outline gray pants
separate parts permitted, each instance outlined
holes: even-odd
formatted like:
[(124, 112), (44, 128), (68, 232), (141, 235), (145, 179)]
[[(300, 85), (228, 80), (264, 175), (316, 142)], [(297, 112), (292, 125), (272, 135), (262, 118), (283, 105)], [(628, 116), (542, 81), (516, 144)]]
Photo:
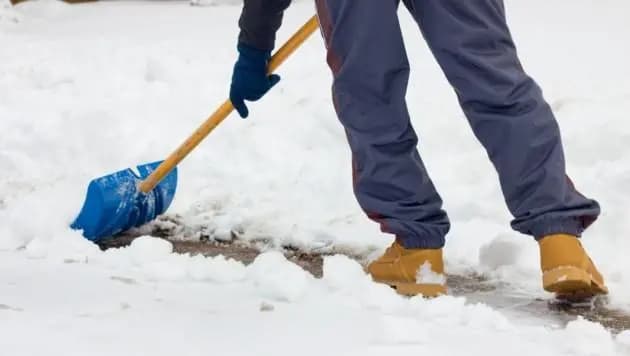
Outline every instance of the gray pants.
[[(538, 238), (554, 233), (581, 234), (599, 215), (599, 204), (577, 192), (565, 173), (565, 162), (558, 125), (538, 86), (523, 70), (506, 22), (504, 6), (502, 0), (405, 0), (404, 4), (416, 20), (429, 46), (458, 96), (459, 102), (476, 136), (484, 146), (499, 175), (501, 187), (508, 207), (514, 218), (511, 225), (515, 230)], [(442, 208), (442, 201), (426, 171), (417, 149), (418, 139), (411, 125), (405, 99), (409, 73), (409, 66), (397, 15), (399, 0), (315, 0), (322, 29), (328, 50), (327, 59), (334, 76), (333, 97), (338, 117), (345, 128), (353, 156), (353, 175), (356, 198), (367, 215), (380, 223), (383, 231), (396, 235), (407, 248), (441, 248), (450, 226), (449, 220)]]

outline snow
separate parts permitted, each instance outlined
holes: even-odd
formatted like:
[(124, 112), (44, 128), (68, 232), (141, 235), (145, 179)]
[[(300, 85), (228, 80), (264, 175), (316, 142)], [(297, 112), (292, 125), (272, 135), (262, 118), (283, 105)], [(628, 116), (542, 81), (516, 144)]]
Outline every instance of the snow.
[(617, 341), (619, 346), (619, 350), (624, 352), (628, 354), (630, 354), (630, 331), (628, 330), (627, 330), (617, 335), (616, 338)]
[(0, 25), (5, 24), (17, 24), (19, 21), (19, 17), (18, 13), (13, 10), (11, 4), (9, 0), (2, 0), (0, 3)]
[[(620, 355), (627, 346), (625, 333), (615, 337), (599, 325), (582, 320), (573, 321), (565, 328), (520, 325), (483, 304), (467, 304), (464, 298), (448, 297), (426, 300), (419, 297), (408, 299), (400, 297), (387, 287), (369, 282), (365, 275), (357, 276), (358, 265), (342, 256), (331, 257), (324, 262), (335, 266), (326, 266), (324, 279), (318, 280), (297, 272), (296, 267), (273, 251), (260, 256), (258, 261), (246, 268), (246, 278), (226, 283), (202, 283), (191, 280), (154, 280), (128, 264), (120, 271), (104, 268), (104, 261), (70, 263), (40, 259), (28, 260), (14, 254), (3, 256), (0, 266), (3, 289), (0, 325), (3, 331), (2, 348), (6, 355), (39, 355), (45, 350), (66, 355), (106, 355), (114, 352), (129, 355), (184, 353), (194, 355), (212, 352), (235, 355), (299, 352), (308, 356), (333, 352), (341, 354), (373, 354), (403, 350), (410, 352), (430, 351), (440, 355), (467, 353), (503, 354), (507, 347), (514, 355), (528, 355), (534, 352), (541, 355)], [(353, 287), (339, 289), (331, 288), (330, 278), (336, 279), (336, 283)], [(274, 268), (274, 277), (262, 272), (260, 265)], [(177, 270), (181, 265), (178, 261), (164, 262)], [(211, 264), (217, 258), (203, 258), (204, 263)], [(25, 281), (34, 289), (25, 294)], [(216, 268), (225, 271), (230, 268)]]
[(615, 353), (615, 346), (611, 336), (602, 326), (587, 322), (582, 319), (578, 319), (567, 326), (563, 336), (568, 341), (563, 352), (569, 354), (601, 355), (607, 355)]
[(137, 264), (141, 264), (154, 262), (172, 254), (173, 250), (173, 246), (171, 242), (161, 239), (155, 238), (148, 236), (141, 236), (133, 241), (130, 246), (131, 247), (132, 257), (133, 261)]
[(294, 302), (303, 298), (307, 291), (309, 283), (313, 276), (298, 266), (288, 262), (282, 253), (276, 251), (262, 254), (257, 257), (249, 268), (248, 277), (254, 281), (256, 288), (260, 290), (262, 295), (273, 300), (289, 302)]
[[(276, 252), (263, 253), (249, 267), (230, 259), (173, 254), (170, 243), (146, 235), (125, 248), (102, 251), (68, 227), (81, 205), (88, 180), (103, 174), (165, 157), (225, 98), (233, 63), (239, 6), (221, 3), (210, 6), (188, 6), (188, 2), (108, 1), (79, 5), (43, 0), (12, 6), (0, 2), (0, 326), (2, 355), (165, 355), (174, 353), (191, 355), (312, 354), (365, 355), (391, 353), (473, 354), (556, 355), (630, 355), (630, 337), (627, 331), (615, 336), (596, 323), (578, 319), (565, 326), (534, 316), (526, 319), (452, 295), (431, 300), (401, 298), (388, 287), (373, 283), (356, 262), (344, 256), (327, 257), (322, 280), (314, 278)], [(180, 165), (178, 193), (169, 213), (180, 215), (186, 225), (226, 240), (234, 233), (244, 240), (267, 240), (315, 249), (330, 246), (362, 253), (389, 245), (375, 224), (368, 222), (354, 200), (350, 180), (350, 153), (330, 101), (330, 76), (321, 39), (316, 34), (281, 68), (282, 82), (265, 99), (250, 106), (252, 114), (249, 120), (228, 119)], [(613, 305), (630, 311), (629, 210), (630, 161), (628, 112), (630, 108), (630, 78), (630, 27), (626, 18), (630, 5), (621, 0), (594, 3), (588, 0), (527, 1), (507, 1), (508, 16), (526, 69), (541, 84), (562, 128), (569, 173), (581, 191), (600, 200), (604, 214), (585, 236), (584, 244), (608, 280)], [(454, 224), (445, 249), (446, 268), (449, 273), (479, 272), (490, 278), (509, 282), (514, 288), (534, 298), (542, 296), (536, 243), (509, 230), (509, 219), (493, 168), (467, 125), (452, 93), (408, 14), (401, 17), (413, 70), (408, 99), (423, 156)], [(284, 40), (313, 13), (313, 5), (302, 1), (289, 9), (278, 39)]]
[(431, 263), (427, 261), (418, 269), (416, 277), (416, 281), (419, 283), (428, 284), (433, 284), (446, 285), (446, 276), (440, 273), (435, 273), (432, 269)]

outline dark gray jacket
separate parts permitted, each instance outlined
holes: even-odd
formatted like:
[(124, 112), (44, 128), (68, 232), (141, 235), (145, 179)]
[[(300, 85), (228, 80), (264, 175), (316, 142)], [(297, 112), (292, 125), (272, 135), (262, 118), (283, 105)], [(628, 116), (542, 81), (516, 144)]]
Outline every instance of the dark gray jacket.
[(240, 31), (239, 38), (239, 42), (258, 49), (265, 50), (273, 50), (275, 43), (275, 35), (281, 24), (284, 10), (290, 5), (291, 0), (244, 0), (243, 10), (239, 22)]

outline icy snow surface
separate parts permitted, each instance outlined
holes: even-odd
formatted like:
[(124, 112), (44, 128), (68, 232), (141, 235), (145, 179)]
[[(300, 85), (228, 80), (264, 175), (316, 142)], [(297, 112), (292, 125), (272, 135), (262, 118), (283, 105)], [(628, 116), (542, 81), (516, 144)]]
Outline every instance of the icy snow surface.
[[(189, 6), (187, 1), (114, 1), (70, 6), (57, 1), (29, 1), (11, 9), (0, 2), (0, 355), (270, 355), (378, 355), (391, 353), (551, 355), (630, 355), (629, 332), (614, 336), (599, 325), (580, 319), (564, 327), (543, 320), (514, 318), (483, 304), (467, 304), (465, 298), (403, 299), (384, 286), (373, 284), (355, 261), (342, 256), (326, 258), (323, 279), (317, 280), (273, 251), (262, 255), (250, 267), (231, 260), (172, 254), (171, 244), (145, 236), (127, 248), (103, 252), (67, 228), (82, 204), (87, 182), (96, 176), (167, 156), (226, 96), (234, 56), (239, 6)], [(188, 225), (204, 225), (219, 236), (238, 229), (244, 239), (268, 238), (309, 248), (330, 244), (364, 251), (366, 247), (383, 248), (391, 241), (364, 217), (353, 198), (350, 180), (350, 154), (330, 102), (330, 79), (321, 38), (316, 34), (280, 71), (283, 80), (266, 99), (251, 105), (252, 117), (244, 122), (235, 116), (224, 122), (181, 166), (177, 197), (168, 213), (181, 214)], [(599, 200), (604, 210), (600, 220), (585, 235), (584, 243), (608, 279), (612, 304), (630, 310), (630, 218), (630, 147), (630, 65), (630, 5), (627, 1), (545, 0), (507, 1), (508, 14), (525, 68), (541, 84), (562, 128), (569, 173), (582, 192)], [(401, 17), (413, 70), (408, 97), (414, 124), (421, 139), (420, 149), (454, 223), (446, 248), (447, 271), (457, 273), (476, 271), (510, 283), (534, 297), (541, 296), (537, 246), (531, 240), (512, 232), (494, 171), (466, 123), (453, 94), (407, 13)], [(313, 5), (302, 1), (292, 7), (279, 34), (280, 42), (313, 13)]]

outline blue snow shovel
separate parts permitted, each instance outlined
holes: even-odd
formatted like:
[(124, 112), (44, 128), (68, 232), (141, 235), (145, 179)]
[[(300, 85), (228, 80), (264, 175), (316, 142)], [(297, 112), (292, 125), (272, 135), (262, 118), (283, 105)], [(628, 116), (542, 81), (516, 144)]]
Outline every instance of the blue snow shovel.
[[(235, 109), (230, 100), (226, 100), (191, 136), (164, 161), (137, 166), (137, 172), (127, 169), (92, 180), (89, 184), (85, 201), (81, 211), (70, 227), (83, 231), (83, 236), (92, 241), (98, 241), (151, 221), (168, 209), (175, 195), (177, 183), (177, 165)], [(314, 16), (297, 31), (271, 58), (268, 68), (270, 74), (278, 68), (318, 27), (318, 17)]]

